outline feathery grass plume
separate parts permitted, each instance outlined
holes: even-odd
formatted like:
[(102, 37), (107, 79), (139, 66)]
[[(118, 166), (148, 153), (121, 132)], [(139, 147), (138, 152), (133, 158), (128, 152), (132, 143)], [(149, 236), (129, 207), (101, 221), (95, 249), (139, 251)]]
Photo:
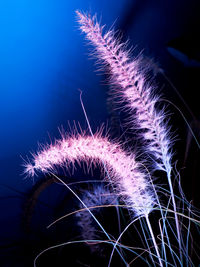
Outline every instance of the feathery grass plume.
[(178, 238), (180, 257), (182, 257), (181, 238), (175, 199), (172, 185), (171, 176), (172, 164), (171, 166), (172, 155), (171, 148), (172, 144), (172, 140), (170, 140), (170, 128), (166, 122), (166, 114), (163, 109), (159, 111), (156, 107), (156, 105), (159, 101), (159, 96), (155, 94), (155, 88), (147, 81), (145, 71), (142, 63), (143, 61), (141, 56), (131, 60), (130, 51), (126, 49), (126, 43), (120, 43), (120, 40), (116, 38), (116, 34), (113, 30), (103, 33), (104, 26), (101, 26), (94, 15), (93, 17), (89, 14), (81, 13), (80, 11), (76, 11), (81, 30), (86, 34), (86, 38), (91, 42), (95, 49), (95, 53), (100, 62), (108, 68), (111, 75), (111, 83), (113, 86), (112, 94), (113, 98), (118, 97), (125, 103), (125, 107), (129, 112), (132, 111), (129, 119), (133, 128), (141, 130), (140, 136), (143, 138), (143, 147), (153, 160), (153, 170), (161, 170), (166, 172), (171, 194)]
[(97, 132), (94, 136), (88, 136), (84, 133), (75, 135), (70, 137), (64, 137), (60, 140), (57, 140), (54, 145), (52, 144), (43, 149), (33, 156), (33, 163), (28, 163), (26, 166), (25, 172), (32, 176), (34, 175), (36, 171), (40, 171), (44, 173), (51, 171), (57, 166), (65, 166), (69, 168), (70, 164), (85, 162), (90, 169), (92, 163), (95, 166), (105, 166), (111, 181), (117, 192), (125, 203), (129, 206), (134, 213), (135, 216), (148, 215), (152, 210), (156, 202), (154, 192), (151, 187), (150, 183), (147, 179), (147, 175), (140, 170), (139, 163), (136, 162), (133, 154), (129, 154), (123, 150), (118, 143), (111, 143), (107, 137), (102, 137), (100, 133)]
[[(84, 190), (83, 198), (82, 199), (88, 208), (94, 208), (93, 213), (99, 213), (101, 207), (105, 205), (114, 205), (118, 204), (117, 198), (116, 195), (112, 194), (111, 193), (109, 189), (102, 185), (98, 185), (93, 187), (92, 190)], [(81, 230), (81, 233), (83, 240), (98, 240), (99, 236), (96, 232), (97, 231), (93, 223), (93, 221), (90, 215), (86, 210), (76, 213), (76, 217), (78, 218), (78, 224)], [(98, 244), (90, 244), (90, 249), (92, 253), (97, 252), (102, 255), (103, 251)], [(82, 204), (80, 204), (80, 209), (84, 208)]]
[(154, 95), (154, 88), (147, 83), (145, 76), (145, 72), (142, 68), (143, 56), (131, 60), (130, 53), (126, 48), (126, 44), (119, 41), (115, 36), (115, 32), (111, 30), (103, 34), (103, 30), (104, 26), (100, 26), (95, 16), (91, 17), (90, 14), (86, 14), (76, 11), (81, 30), (86, 34), (86, 38), (91, 42), (95, 49), (96, 55), (99, 60), (108, 67), (111, 75), (111, 82), (114, 86), (112, 94), (113, 97), (118, 96), (126, 103), (125, 105), (127, 109), (133, 111), (130, 119), (132, 123), (132, 127), (143, 130), (141, 134), (146, 142), (144, 145), (147, 151), (151, 153), (155, 159), (155, 164), (154, 169), (163, 170), (169, 173), (171, 170), (171, 154), (170, 150), (171, 146), (171, 141), (169, 138), (169, 127), (164, 122), (166, 116), (163, 110), (159, 111), (154, 107), (159, 100), (159, 96)]

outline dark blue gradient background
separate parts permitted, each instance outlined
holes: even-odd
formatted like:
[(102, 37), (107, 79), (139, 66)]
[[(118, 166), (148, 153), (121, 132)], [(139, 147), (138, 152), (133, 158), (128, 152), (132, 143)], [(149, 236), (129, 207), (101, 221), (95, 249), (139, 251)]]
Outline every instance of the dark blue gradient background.
[[(106, 105), (106, 96), (108, 89), (104, 76), (95, 73), (94, 60), (88, 60), (89, 49), (84, 38), (80, 33), (76, 20), (75, 9), (97, 13), (103, 24), (107, 24), (108, 28), (114, 24), (124, 35), (124, 39), (129, 38), (131, 46), (135, 47), (135, 53), (144, 49), (145, 54), (156, 59), (174, 83), (198, 119), (200, 114), (198, 106), (197, 91), (199, 87), (197, 83), (199, 70), (187, 68), (168, 53), (167, 46), (170, 41), (181, 36), (189, 36), (190, 41), (188, 46), (187, 38), (182, 41), (182, 45), (198, 60), (200, 55), (196, 48), (197, 33), (199, 28), (199, 7), (196, 1), (167, 0), (163, 1), (129, 0), (98, 0), (94, 1), (44, 0), (27, 1), (23, 0), (0, 1), (0, 154), (0, 247), (19, 239), (21, 235), (20, 221), (24, 197), (35, 182), (31, 179), (24, 179), (22, 166), (23, 162), (21, 157), (26, 158), (30, 151), (36, 151), (39, 143), (48, 143), (50, 138), (59, 137), (58, 127), (67, 128), (68, 122), (79, 121), (83, 128), (87, 127), (79, 99), (80, 89), (84, 92), (82, 96), (89, 119), (94, 130), (102, 123), (110, 121)], [(165, 96), (179, 106), (181, 110), (185, 112), (190, 123), (192, 118), (174, 91), (166, 85), (162, 91)], [(183, 153), (186, 145), (187, 127), (182, 131), (178, 126), (174, 128), (181, 137), (182, 142), (180, 146)], [(22, 263), (11, 264), (3, 257), (1, 266), (22, 266)], [(195, 188), (196, 179), (192, 182)], [(161, 85), (166, 84), (161, 79)], [(6, 255), (4, 248), (1, 252)], [(178, 116), (177, 121), (182, 119)]]

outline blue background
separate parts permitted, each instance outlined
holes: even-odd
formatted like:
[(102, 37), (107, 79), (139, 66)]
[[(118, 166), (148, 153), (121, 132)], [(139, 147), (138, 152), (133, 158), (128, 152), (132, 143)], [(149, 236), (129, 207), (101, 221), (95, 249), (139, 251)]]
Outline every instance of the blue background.
[[(94, 130), (104, 122), (109, 122), (110, 118), (107, 109), (106, 102), (108, 87), (104, 75), (97, 75), (93, 60), (88, 59), (89, 49), (86, 41), (79, 31), (75, 13), (75, 9), (97, 13), (102, 22), (109, 27), (114, 23), (116, 28), (121, 30), (124, 35), (124, 39), (129, 38), (131, 46), (135, 47), (134, 54), (144, 49), (144, 54), (156, 59), (174, 83), (191, 108), (197, 119), (199, 115), (196, 84), (199, 70), (186, 68), (184, 64), (173, 57), (167, 49), (168, 43), (175, 38), (185, 35), (191, 34), (190, 45), (187, 51), (194, 51), (196, 34), (192, 34), (196, 29), (198, 15), (200, 10), (195, 1), (181, 1), (167, 0), (163, 1), (107, 0), (85, 1), (54, 0), (14, 1), (0, 1), (0, 153), (0, 239), (1, 245), (17, 240), (21, 236), (20, 219), (24, 198), (35, 182), (31, 179), (24, 179), (23, 172), (23, 158), (30, 155), (29, 151), (36, 151), (39, 143), (48, 143), (50, 139), (59, 138), (58, 126), (67, 128), (68, 122), (79, 121), (83, 128), (87, 127), (79, 99), (79, 88), (83, 93), (83, 99), (90, 122)], [(164, 95), (178, 105), (185, 112), (189, 122), (193, 121), (191, 115), (180, 100), (174, 90), (166, 85), (162, 91)], [(184, 133), (177, 127), (178, 134), (182, 135), (181, 151), (185, 152), (187, 133), (187, 129), (184, 125)], [(4, 266), (14, 266), (3, 260)], [(160, 84), (164, 86), (166, 81), (161, 79)], [(193, 181), (195, 187), (196, 180)]]

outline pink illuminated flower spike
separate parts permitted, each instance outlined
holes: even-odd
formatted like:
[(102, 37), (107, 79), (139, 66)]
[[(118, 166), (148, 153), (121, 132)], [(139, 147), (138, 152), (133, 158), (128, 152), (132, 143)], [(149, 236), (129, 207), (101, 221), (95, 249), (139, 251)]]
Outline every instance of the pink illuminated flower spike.
[(133, 128), (141, 129), (142, 133), (141, 134), (144, 140), (144, 146), (147, 152), (153, 154), (155, 161), (154, 169), (164, 170), (169, 174), (171, 170), (171, 154), (170, 150), (171, 146), (171, 141), (169, 137), (169, 128), (164, 121), (166, 116), (164, 112), (156, 109), (155, 104), (159, 102), (159, 97), (154, 94), (154, 88), (148, 84), (145, 78), (145, 72), (142, 68), (143, 60), (139, 58), (131, 60), (129, 51), (126, 50), (126, 44), (120, 43), (118, 39), (116, 39), (114, 31), (110, 31), (103, 33), (104, 26), (100, 26), (95, 16), (91, 18), (90, 14), (86, 14), (76, 11), (81, 30), (85, 33), (87, 38), (95, 48), (95, 53), (100, 62), (102, 62), (107, 68), (108, 66), (111, 76), (111, 83), (115, 86), (112, 91), (112, 97), (120, 97), (128, 111), (131, 111), (132, 116), (129, 118)]
[(56, 141), (54, 145), (50, 145), (45, 149), (44, 149), (33, 156), (33, 163), (26, 166), (26, 172), (32, 176), (36, 171), (40, 171), (44, 173), (47, 173), (55, 168), (55, 166), (66, 166), (68, 169), (71, 164), (85, 162), (89, 168), (93, 164), (95, 166), (99, 166), (106, 169), (109, 175), (109, 177), (117, 193), (130, 208), (136, 216), (145, 215), (149, 214), (153, 208), (155, 203), (155, 198), (154, 193), (149, 183), (145, 174), (140, 170), (139, 165), (136, 161), (133, 154), (128, 154), (121, 149), (120, 145), (116, 143), (112, 143), (106, 138), (101, 137), (99, 133), (96, 133), (93, 137), (84, 135), (85, 134), (68, 137)]

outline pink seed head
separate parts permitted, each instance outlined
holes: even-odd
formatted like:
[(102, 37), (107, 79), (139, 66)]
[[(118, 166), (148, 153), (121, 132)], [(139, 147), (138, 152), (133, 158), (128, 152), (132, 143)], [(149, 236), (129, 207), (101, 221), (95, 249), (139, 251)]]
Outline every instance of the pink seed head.
[(137, 215), (147, 214), (153, 209), (155, 198), (153, 192), (145, 174), (140, 170), (139, 165), (135, 160), (134, 154), (129, 154), (123, 150), (118, 143), (111, 143), (107, 137), (101, 137), (98, 133), (92, 137), (93, 136), (82, 135), (84, 136), (78, 135), (70, 137), (66, 137), (61, 140), (55, 142), (55, 145), (51, 145), (39, 152), (33, 156), (32, 165), (27, 163), (26, 170), (27, 174), (34, 175), (35, 171), (39, 171), (46, 173), (53, 170), (57, 166), (66, 166), (68, 169), (70, 164), (85, 162), (89, 169), (91, 165), (98, 166), (105, 170), (116, 190), (116, 191), (125, 202), (128, 203)]
[(145, 76), (146, 74), (144, 68), (142, 69), (144, 62), (143, 57), (141, 56), (132, 60), (129, 52), (126, 48), (126, 43), (121, 43), (115, 36), (115, 31), (110, 31), (103, 33), (103, 28), (98, 22), (95, 15), (94, 18), (88, 14), (85, 14), (77, 11), (78, 21), (80, 25), (80, 29), (85, 33), (87, 38), (95, 48), (96, 55), (100, 62), (107, 67), (108, 67), (111, 75), (111, 82), (113, 85), (111, 92), (112, 98), (121, 98), (121, 102), (125, 103), (125, 107), (130, 113), (129, 120), (132, 125), (132, 128), (141, 129), (142, 131), (140, 135), (143, 140), (146, 152), (151, 154), (155, 160), (154, 161), (154, 169), (164, 170), (165, 171), (170, 172), (171, 168), (171, 148), (172, 144), (169, 133), (169, 128), (164, 121), (166, 117), (165, 113), (156, 109), (155, 104), (159, 102), (159, 97), (154, 95), (154, 89), (152, 85), (148, 83)]

